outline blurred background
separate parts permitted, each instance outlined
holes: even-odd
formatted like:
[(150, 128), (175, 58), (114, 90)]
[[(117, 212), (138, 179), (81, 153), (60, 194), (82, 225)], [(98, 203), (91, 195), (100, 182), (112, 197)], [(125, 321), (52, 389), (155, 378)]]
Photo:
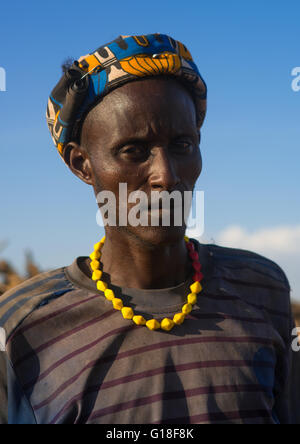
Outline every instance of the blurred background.
[(81, 182), (70, 173), (56, 152), (46, 125), (45, 114), (48, 96), (61, 76), (61, 64), (69, 57), (79, 58), (121, 35), (155, 33), (165, 33), (186, 44), (208, 86), (208, 113), (202, 132), (203, 171), (196, 188), (205, 192), (205, 232), (201, 241), (255, 251), (275, 261), (284, 269), (290, 282), (293, 300), (300, 303), (300, 206), (299, 187), (300, 93), (292, 89), (292, 70), (300, 65), (299, 42), (300, 4), (298, 0), (206, 1), (153, 0), (147, 3), (138, 1), (63, 1), (41, 2), (28, 0), (1, 3), (0, 65), (6, 72), (6, 91), (0, 91), (1, 174), (0, 179), (1, 206), (0, 229), (0, 292), (37, 272), (70, 264), (76, 256), (89, 254), (93, 245), (104, 233), (96, 223), (96, 202), (91, 188)]

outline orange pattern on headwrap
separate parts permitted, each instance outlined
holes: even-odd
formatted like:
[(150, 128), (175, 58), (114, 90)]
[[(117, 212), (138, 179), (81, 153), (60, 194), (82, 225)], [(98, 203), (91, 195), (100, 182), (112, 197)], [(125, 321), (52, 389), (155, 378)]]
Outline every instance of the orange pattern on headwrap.
[(180, 59), (177, 54), (164, 53), (154, 57), (149, 57), (148, 55), (144, 54), (126, 58), (120, 61), (121, 66), (124, 71), (131, 74), (141, 77), (154, 75), (169, 74), (174, 74), (180, 69), (181, 65)]

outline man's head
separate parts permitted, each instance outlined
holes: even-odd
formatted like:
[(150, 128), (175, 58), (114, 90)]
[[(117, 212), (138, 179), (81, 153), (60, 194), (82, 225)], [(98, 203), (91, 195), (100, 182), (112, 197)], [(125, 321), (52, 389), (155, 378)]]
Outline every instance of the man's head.
[[(159, 77), (126, 84), (106, 96), (87, 116), (82, 127), (80, 143), (69, 142), (64, 153), (69, 153), (65, 159), (73, 173), (86, 183), (93, 186), (95, 194), (105, 190), (113, 192), (117, 200), (117, 209), (119, 202), (119, 183), (127, 183), (128, 192), (143, 191), (148, 197), (150, 203), (151, 191), (164, 191), (171, 192), (176, 190), (183, 194), (184, 191), (192, 191), (202, 168), (195, 106), (192, 98), (187, 89), (174, 79)], [(170, 225), (172, 227), (134, 227), (130, 226), (121, 228), (151, 243), (167, 241), (184, 235), (185, 226), (178, 227)], [(128, 203), (128, 213), (135, 204)]]
[[(119, 201), (119, 183), (127, 183), (128, 196), (133, 191), (143, 191), (149, 198), (151, 191), (183, 192), (192, 191), (202, 168), (199, 146), (200, 128), (204, 120), (206, 108), (206, 87), (189, 52), (181, 43), (161, 34), (144, 36), (122, 37), (73, 63), (52, 92), (48, 103), (47, 114), (48, 125), (54, 141), (61, 155), (72, 171), (85, 182), (93, 186), (96, 195), (101, 191), (112, 191)], [(179, 227), (124, 227), (128, 232), (151, 243), (168, 241), (184, 234), (185, 226)]]

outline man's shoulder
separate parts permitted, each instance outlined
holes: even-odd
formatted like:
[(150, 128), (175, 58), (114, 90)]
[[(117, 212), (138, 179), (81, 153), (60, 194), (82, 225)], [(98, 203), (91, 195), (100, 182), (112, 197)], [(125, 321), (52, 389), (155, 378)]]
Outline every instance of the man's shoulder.
[(225, 247), (213, 244), (200, 244), (206, 246), (208, 249), (210, 254), (213, 258), (214, 267), (220, 274), (224, 273), (224, 275), (239, 280), (254, 284), (255, 283), (280, 289), (290, 292), (290, 286), (285, 273), (277, 263), (257, 253), (250, 251), (241, 249)]
[(68, 279), (64, 271), (64, 267), (50, 271), (41, 273), (27, 280), (0, 296), (0, 328), (5, 331), (6, 337), (8, 337), (12, 332), (22, 321), (26, 317), (34, 310), (40, 306), (47, 303), (51, 300), (56, 298), (73, 289), (73, 285)]

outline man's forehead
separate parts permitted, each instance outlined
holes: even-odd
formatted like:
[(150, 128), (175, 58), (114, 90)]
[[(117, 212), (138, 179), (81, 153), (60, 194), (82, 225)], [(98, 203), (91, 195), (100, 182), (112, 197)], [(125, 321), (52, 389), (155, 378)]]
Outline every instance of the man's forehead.
[[(186, 107), (195, 102), (190, 93), (181, 83), (174, 79), (170, 78), (159, 77), (127, 83), (116, 89), (106, 96), (94, 107), (95, 113), (99, 119), (103, 116), (115, 112), (117, 115), (119, 111), (126, 116), (127, 112), (147, 113), (148, 110), (151, 113), (159, 111), (163, 108), (165, 111), (171, 108), (171, 104), (177, 103), (182, 107)], [(141, 116), (138, 113), (137, 117)]]

